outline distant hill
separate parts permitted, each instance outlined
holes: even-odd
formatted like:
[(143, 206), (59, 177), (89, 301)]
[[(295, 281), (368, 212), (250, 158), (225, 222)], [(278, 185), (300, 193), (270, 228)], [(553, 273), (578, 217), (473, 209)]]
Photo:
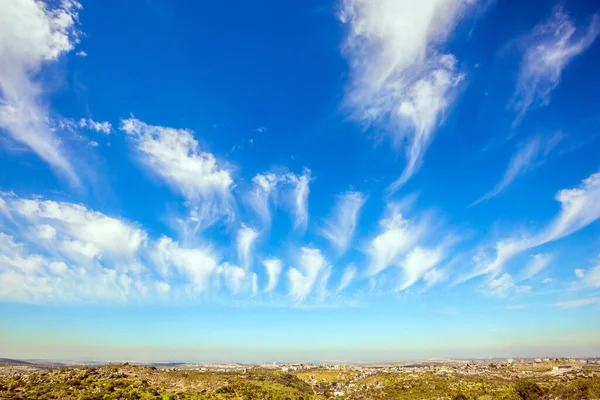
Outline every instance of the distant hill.
[(0, 366), (32, 366), (36, 364), (20, 360), (11, 359), (5, 358), (0, 358)]

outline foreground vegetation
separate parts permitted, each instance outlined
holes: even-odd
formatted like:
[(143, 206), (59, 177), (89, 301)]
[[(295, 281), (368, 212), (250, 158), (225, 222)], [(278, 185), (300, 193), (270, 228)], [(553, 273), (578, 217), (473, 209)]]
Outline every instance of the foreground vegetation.
[(26, 367), (0, 368), (0, 399), (70, 399), (85, 400), (108, 399), (158, 399), (165, 400), (220, 399), (303, 400), (334, 398), (359, 400), (366, 399), (416, 399), (481, 400), (502, 399), (509, 400), (600, 399), (600, 377), (596, 375), (582, 376), (554, 376), (546, 374), (538, 374), (525, 380), (509, 375), (443, 375), (432, 373), (378, 373), (367, 376), (357, 371), (332, 371), (315, 369), (288, 373), (272, 370), (252, 368), (242, 372), (218, 372), (176, 369), (169, 370), (122, 364), (98, 367), (54, 368)]

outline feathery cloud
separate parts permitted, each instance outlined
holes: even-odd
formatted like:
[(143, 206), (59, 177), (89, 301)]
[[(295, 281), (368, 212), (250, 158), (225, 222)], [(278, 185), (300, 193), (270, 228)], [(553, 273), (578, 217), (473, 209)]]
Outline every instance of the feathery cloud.
[(320, 234), (330, 241), (337, 250), (340, 255), (346, 252), (350, 244), (354, 234), (360, 213), (360, 211), (366, 200), (365, 195), (359, 192), (349, 192), (339, 196), (332, 216), (325, 222), (325, 226), (320, 230)]
[(299, 302), (304, 300), (310, 295), (319, 279), (323, 282), (323, 277), (326, 282), (330, 272), (328, 274), (328, 263), (322, 255), (320, 250), (307, 247), (302, 247), (298, 261), (298, 268), (291, 267), (288, 272), (288, 279), (290, 287), (289, 295)]
[(370, 262), (367, 271), (367, 276), (375, 276), (387, 268), (391, 265), (398, 265), (402, 260), (404, 255), (415, 246), (426, 231), (427, 226), (423, 223), (415, 223), (408, 220), (403, 216), (400, 210), (400, 206), (396, 204), (390, 204), (387, 208), (385, 217), (379, 221), (381, 232), (371, 240), (368, 246), (367, 253), (370, 257)]
[(75, 132), (79, 129), (83, 129), (92, 130), (99, 133), (103, 133), (109, 135), (112, 131), (112, 126), (110, 122), (105, 121), (101, 122), (95, 121), (90, 118), (82, 118), (77, 121), (69, 118), (64, 118), (58, 121), (58, 127), (61, 129), (70, 131)]
[(563, 71), (574, 58), (584, 52), (594, 41), (600, 32), (600, 17), (594, 15), (588, 27), (577, 27), (568, 14), (560, 7), (556, 7), (550, 19), (534, 27), (533, 31), (526, 37), (526, 47), (519, 71), (516, 90), (512, 102), (513, 108), (519, 113), (513, 125), (518, 124), (530, 108), (535, 105), (544, 106), (550, 102), (550, 93), (558, 86)]
[(255, 242), (258, 237), (258, 232), (252, 228), (246, 226), (242, 226), (238, 231), (237, 236), (237, 249), (238, 259), (241, 265), (246, 269), (250, 268), (252, 261), (252, 254), (253, 246)]
[(308, 209), (309, 184), (311, 179), (311, 172), (308, 168), (304, 168), (302, 174), (298, 175), (291, 173), (279, 174), (273, 173), (259, 174), (254, 177), (252, 181), (253, 185), (252, 189), (248, 195), (246, 201), (258, 216), (264, 228), (266, 229), (270, 228), (271, 218), (271, 202), (279, 201), (281, 196), (289, 208), (293, 216), (294, 229), (302, 231), (306, 230), (309, 218)]
[(578, 279), (582, 281), (583, 285), (587, 287), (591, 287), (600, 288), (600, 265), (598, 265), (593, 268), (589, 270), (579, 269), (575, 269), (575, 274)]
[(595, 287), (600, 289), (600, 265), (598, 265), (586, 274), (587, 285)]
[(484, 274), (490, 274), (494, 277), (501, 272), (505, 263), (519, 254), (543, 244), (558, 240), (575, 232), (587, 226), (600, 218), (600, 172), (591, 175), (582, 181), (578, 187), (570, 189), (564, 189), (558, 192), (555, 198), (561, 205), (561, 210), (543, 230), (531, 236), (511, 237), (498, 241), (495, 246), (495, 255), (492, 259), (484, 258), (478, 260), (475, 270), (470, 274), (459, 279), (459, 283)]
[(294, 225), (294, 229), (297, 229), (301, 231), (305, 231), (307, 227), (309, 217), (308, 212), (309, 183), (311, 178), (311, 171), (305, 167), (301, 176), (297, 176), (289, 173), (287, 177), (295, 186), (293, 193), (294, 215), (295, 213)]
[(198, 141), (194, 139), (192, 132), (188, 130), (149, 125), (135, 118), (130, 118), (122, 120), (121, 128), (131, 140), (139, 154), (140, 161), (186, 199), (191, 210), (191, 219), (200, 227), (210, 226), (224, 217), (231, 217), (233, 213), (231, 205), (232, 197), (230, 192), (233, 182), (231, 171), (219, 163), (213, 154), (201, 151)]
[(258, 174), (252, 179), (253, 187), (252, 191), (247, 195), (247, 201), (251, 207), (258, 216), (261, 221), (263, 227), (270, 227), (271, 221), (270, 199), (278, 184), (282, 178), (278, 175), (273, 173), (269, 173), (265, 174)]
[(491, 294), (500, 297), (505, 297), (508, 293), (509, 290), (515, 287), (515, 284), (510, 274), (504, 272), (500, 277), (491, 280), (488, 284), (489, 289)]
[(247, 281), (248, 275), (245, 269), (228, 263), (224, 263), (223, 265), (219, 267), (218, 272), (224, 277), (225, 284), (230, 291), (234, 295), (238, 294), (246, 288), (246, 283), (252, 283)]
[(510, 161), (502, 179), (492, 190), (470, 205), (475, 205), (496, 196), (506, 189), (517, 177), (526, 173), (540, 165), (544, 159), (562, 138), (562, 134), (558, 133), (543, 142), (541, 136), (535, 136), (520, 146)]
[[(396, 290), (401, 291), (406, 289), (414, 284), (443, 260), (444, 256), (442, 247), (434, 249), (427, 249), (420, 247), (414, 247), (400, 263), (404, 273), (403, 280)], [(428, 279), (433, 284), (439, 277), (431, 275)]]
[(341, 278), (340, 283), (337, 289), (338, 293), (343, 291), (354, 279), (355, 278), (357, 273), (357, 269), (355, 265), (352, 263), (346, 267)]
[(577, 308), (589, 305), (598, 304), (600, 304), (600, 297), (592, 297), (590, 298), (580, 299), (555, 303), (554, 305), (555, 307), (564, 308)]
[(279, 281), (279, 279), (282, 269), (282, 262), (278, 259), (268, 259), (263, 261), (263, 264), (266, 270), (268, 277), (268, 282), (263, 292), (270, 292), (275, 289)]
[(167, 237), (164, 236), (157, 241), (154, 251), (153, 256), (159, 267), (161, 273), (164, 278), (168, 278), (172, 273), (176, 273), (189, 281), (195, 293), (204, 291), (209, 285), (211, 279), (217, 271), (218, 265), (218, 258), (209, 247), (203, 248), (188, 248), (180, 246), (180, 244)]
[(536, 254), (531, 257), (531, 260), (526, 266), (523, 270), (519, 280), (525, 280), (530, 279), (536, 275), (548, 266), (552, 260), (552, 255), (548, 254)]
[(38, 74), (44, 65), (55, 62), (63, 55), (71, 51), (78, 40), (76, 27), (81, 6), (77, 1), (62, 1), (53, 8), (44, 2), (31, 0), (7, 0), (3, 5), (3, 11), (0, 16), (0, 130), (4, 131), (14, 140), (27, 146), (56, 171), (64, 176), (74, 185), (79, 185), (79, 179), (66, 155), (60, 140), (52, 130), (48, 107), (43, 100), (45, 90), (44, 83), (38, 79)]
[(353, 116), (359, 120), (388, 126), (388, 132), (395, 146), (405, 145), (406, 165), (402, 175), (390, 187), (390, 191), (395, 191), (416, 173), (432, 140), (436, 129), (453, 100), (458, 84), (464, 79), (464, 75), (457, 71), (457, 61), (455, 56), (443, 51), (443, 46), (463, 15), (468, 11), (471, 2), (452, 0), (427, 0), (419, 2), (388, 0), (342, 0), (341, 5), (340, 21), (348, 25), (349, 31), (343, 50), (349, 61), (351, 82), (344, 102), (353, 110)]

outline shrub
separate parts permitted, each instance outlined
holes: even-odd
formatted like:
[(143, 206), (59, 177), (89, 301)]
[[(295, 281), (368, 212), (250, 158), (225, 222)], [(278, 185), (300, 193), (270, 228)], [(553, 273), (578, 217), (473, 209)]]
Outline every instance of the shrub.
[(534, 382), (528, 381), (519, 381), (515, 386), (515, 393), (523, 400), (536, 400), (541, 399), (543, 394), (542, 390), (538, 384)]

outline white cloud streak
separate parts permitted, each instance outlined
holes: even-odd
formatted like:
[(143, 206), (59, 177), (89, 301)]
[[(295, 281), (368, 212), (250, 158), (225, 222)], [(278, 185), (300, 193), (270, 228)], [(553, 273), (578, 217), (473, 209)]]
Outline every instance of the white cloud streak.
[(592, 297), (590, 298), (580, 299), (574, 300), (555, 303), (554, 306), (560, 308), (577, 308), (590, 305), (596, 304), (600, 304), (600, 297)]
[(519, 113), (513, 125), (518, 124), (530, 108), (535, 105), (542, 106), (547, 105), (550, 101), (550, 94), (559, 84), (563, 71), (572, 60), (586, 50), (594, 41), (600, 32), (600, 19), (598, 15), (594, 15), (587, 27), (578, 27), (568, 14), (560, 7), (556, 7), (550, 19), (534, 27), (533, 31), (525, 38), (526, 46), (519, 71), (516, 88), (512, 103), (514, 108)]
[(506, 262), (525, 251), (536, 247), (565, 237), (587, 226), (600, 218), (600, 172), (591, 175), (582, 181), (578, 187), (559, 191), (555, 197), (561, 205), (561, 210), (544, 229), (534, 235), (517, 237), (511, 237), (498, 241), (495, 246), (495, 256), (491, 259), (483, 258), (478, 261), (475, 270), (470, 274), (459, 279), (459, 283), (484, 274), (490, 274), (494, 277), (501, 272)]
[(417, 223), (411, 222), (404, 217), (400, 211), (400, 206), (396, 204), (390, 204), (387, 208), (385, 217), (380, 220), (380, 233), (371, 240), (366, 251), (370, 258), (370, 262), (367, 271), (367, 276), (374, 276), (383, 271), (391, 265), (399, 265), (403, 258), (403, 256), (415, 246), (426, 231), (427, 226), (423, 223)]
[(259, 174), (254, 177), (252, 181), (253, 185), (253, 190), (247, 195), (247, 201), (251, 207), (258, 216), (261, 222), (263, 227), (270, 227), (271, 223), (271, 217), (270, 200), (272, 195), (276, 189), (277, 184), (281, 181), (281, 176), (271, 173), (266, 174)]
[(428, 0), (417, 2), (405, 0), (342, 0), (341, 5), (340, 21), (348, 25), (349, 30), (343, 51), (349, 60), (351, 80), (345, 102), (354, 111), (353, 116), (359, 120), (386, 126), (394, 144), (406, 146), (406, 164), (403, 174), (389, 187), (394, 192), (416, 173), (439, 125), (445, 112), (452, 103), (458, 84), (464, 79), (464, 75), (457, 71), (455, 56), (441, 49), (461, 18), (468, 9), (471, 2), (458, 0)]
[(345, 269), (343, 273), (338, 287), (337, 290), (338, 293), (341, 292), (349, 286), (351, 282), (355, 279), (357, 273), (357, 269), (355, 265), (353, 264), (349, 264)]
[(578, 279), (582, 282), (584, 286), (589, 287), (600, 288), (600, 265), (598, 265), (593, 268), (589, 270), (579, 269), (575, 269), (575, 274)]
[(258, 216), (264, 229), (269, 229), (271, 222), (271, 202), (277, 203), (281, 196), (292, 213), (294, 229), (304, 232), (307, 226), (309, 217), (308, 206), (308, 198), (310, 190), (309, 186), (311, 179), (311, 171), (305, 167), (301, 176), (291, 173), (279, 174), (273, 173), (257, 174), (252, 181), (253, 186), (247, 197), (246, 201)]
[(245, 269), (228, 263), (224, 263), (219, 269), (219, 273), (224, 277), (225, 284), (232, 294), (236, 295), (245, 290), (248, 282), (248, 274)]
[(246, 269), (250, 268), (252, 261), (252, 253), (253, 247), (255, 242), (258, 237), (258, 232), (252, 228), (246, 226), (242, 226), (238, 231), (237, 236), (237, 248), (238, 260), (242, 266)]
[(328, 263), (322, 255), (320, 249), (302, 247), (298, 261), (298, 268), (291, 267), (288, 272), (288, 278), (290, 289), (289, 296), (300, 302), (306, 299), (311, 293), (318, 280), (323, 278), (326, 281), (329, 275), (328, 270)]
[[(414, 284), (437, 265), (441, 262), (444, 256), (442, 248), (431, 249), (427, 249), (420, 247), (416, 247), (411, 250), (400, 264), (404, 272), (403, 279), (397, 290), (401, 291), (408, 288)], [(433, 284), (437, 281), (438, 277), (431, 275), (428, 278), (430, 284)]]
[(67, 178), (72, 185), (79, 186), (79, 179), (65, 153), (60, 140), (54, 133), (51, 126), (48, 107), (42, 100), (46, 90), (38, 75), (43, 66), (57, 61), (60, 57), (73, 49), (78, 40), (76, 27), (80, 5), (74, 1), (62, 1), (55, 7), (48, 6), (45, 2), (30, 0), (6, 0), (3, 4), (3, 10), (0, 14), (0, 130), (5, 132), (14, 140), (27, 146), (57, 172)]
[(231, 171), (219, 164), (213, 154), (201, 151), (198, 143), (190, 130), (149, 125), (135, 118), (122, 120), (121, 128), (131, 140), (139, 154), (141, 162), (185, 198), (191, 210), (191, 219), (200, 227), (210, 226), (222, 218), (227, 217), (231, 218), (233, 214), (231, 203), (232, 197), (230, 192), (233, 182)]
[(496, 185), (492, 190), (470, 205), (475, 205), (496, 196), (506, 189), (517, 177), (524, 174), (532, 169), (541, 161), (542, 147), (541, 139), (539, 136), (535, 136), (519, 147), (517, 151), (511, 159), (502, 179)]
[(77, 121), (69, 118), (64, 118), (58, 121), (58, 127), (61, 129), (67, 130), (72, 132), (76, 132), (77, 130), (82, 129), (92, 130), (99, 133), (103, 133), (109, 135), (112, 131), (112, 126), (110, 122), (106, 121), (101, 122), (95, 121), (90, 118), (82, 118)]
[(536, 254), (531, 257), (531, 261), (527, 264), (522, 273), (519, 280), (525, 280), (530, 279), (539, 273), (547, 267), (551, 263), (552, 259), (552, 255), (548, 254)]
[(294, 225), (294, 229), (305, 231), (307, 227), (309, 217), (308, 210), (309, 183), (311, 178), (311, 171), (305, 168), (302, 175), (298, 176), (289, 173), (287, 177), (295, 186), (293, 193), (294, 215), (295, 213)]
[(180, 246), (180, 244), (167, 237), (163, 237), (158, 240), (155, 247), (153, 256), (160, 268), (161, 275), (165, 278), (171, 276), (174, 272), (186, 278), (190, 282), (193, 292), (196, 293), (206, 290), (213, 276), (217, 271), (218, 265), (218, 258), (209, 247), (203, 248), (187, 248)]
[(278, 284), (280, 275), (282, 270), (282, 262), (278, 259), (268, 259), (263, 261), (263, 264), (266, 270), (268, 278), (268, 282), (263, 292), (270, 292), (274, 290)]
[(523, 285), (519, 285), (517, 281), (510, 274), (505, 272), (499, 276), (495, 276), (489, 279), (482, 290), (485, 294), (500, 297), (507, 297), (509, 294), (513, 296), (522, 294), (531, 293), (531, 286)]
[(338, 252), (339, 255), (344, 254), (347, 250), (352, 240), (357, 224), (361, 209), (366, 200), (366, 196), (359, 192), (349, 192), (339, 196), (332, 216), (325, 222), (325, 226), (320, 230), (320, 234), (331, 242)]

